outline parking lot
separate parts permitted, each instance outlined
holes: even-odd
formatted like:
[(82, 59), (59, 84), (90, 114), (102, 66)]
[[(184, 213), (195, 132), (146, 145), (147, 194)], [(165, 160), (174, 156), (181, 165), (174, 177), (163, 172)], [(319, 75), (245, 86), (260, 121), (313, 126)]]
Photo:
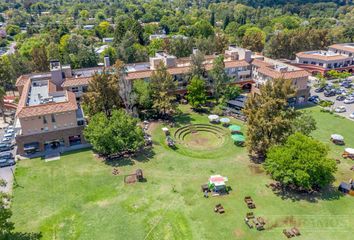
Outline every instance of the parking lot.
[[(346, 110), (345, 112), (339, 113), (334, 113), (347, 118), (354, 121), (354, 119), (351, 119), (349, 116), (354, 113), (354, 103), (349, 104), (345, 104), (344, 101), (340, 101), (336, 100), (336, 99), (338, 95), (333, 96), (329, 97), (324, 96), (324, 92), (316, 93), (315, 91), (316, 87), (314, 86), (313, 86), (315, 82), (315, 78), (311, 80), (311, 84), (312, 86), (310, 92), (312, 97), (316, 95), (319, 96), (319, 99), (324, 100), (328, 100), (334, 102), (334, 103), (331, 107), (332, 110), (334, 111), (337, 107), (344, 106)], [(352, 83), (354, 84), (354, 80)]]
[[(10, 193), (12, 189), (14, 178), (13, 180), (13, 176), (15, 169), (15, 165), (13, 166), (1, 167), (0, 170), (0, 178), (6, 181), (6, 183), (7, 183), (5, 187), (0, 187), (0, 191), (7, 192), (5, 193)], [(0, 131), (0, 142), (2, 141), (6, 130), (5, 128), (1, 128)], [(14, 157), (16, 154), (16, 150), (15, 148), (12, 150), (11, 151)], [(11, 138), (11, 141), (14, 142), (14, 134)]]

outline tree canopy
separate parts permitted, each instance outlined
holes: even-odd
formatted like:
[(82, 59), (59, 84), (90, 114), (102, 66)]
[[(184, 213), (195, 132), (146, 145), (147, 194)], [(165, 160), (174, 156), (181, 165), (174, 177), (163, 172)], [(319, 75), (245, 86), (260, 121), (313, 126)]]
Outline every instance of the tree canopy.
[(110, 117), (109, 117), (102, 112), (95, 114), (90, 120), (88, 126), (84, 129), (84, 134), (87, 141), (91, 143), (95, 151), (101, 154), (105, 155), (109, 155), (116, 154), (128, 151), (129, 152), (134, 152), (140, 149), (144, 144), (144, 134), (141, 127), (137, 125), (138, 121), (137, 119), (132, 117), (123, 110), (113, 110)]
[(328, 158), (328, 148), (322, 143), (310, 137), (308, 137), (300, 133), (296, 133), (290, 136), (289, 136), (284, 145), (271, 147), (268, 152), (264, 166), (267, 172), (271, 175), (274, 180), (278, 181), (287, 186), (294, 186), (298, 188), (308, 190), (322, 188), (334, 181), (334, 177), (333, 175), (337, 168), (334, 160)]

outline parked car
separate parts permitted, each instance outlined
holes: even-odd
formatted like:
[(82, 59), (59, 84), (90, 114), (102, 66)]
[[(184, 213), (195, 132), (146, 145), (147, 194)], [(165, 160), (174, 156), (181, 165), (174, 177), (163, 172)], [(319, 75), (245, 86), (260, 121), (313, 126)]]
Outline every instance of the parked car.
[(1, 152), (0, 155), (0, 159), (12, 159), (13, 157), (13, 156), (12, 152), (8, 151), (6, 152)]
[(338, 101), (343, 101), (347, 98), (345, 96), (341, 95), (339, 96), (337, 96), (336, 99)]
[(11, 142), (12, 139), (9, 137), (4, 137), (2, 140), (2, 142)]
[(16, 163), (14, 159), (10, 159), (2, 158), (0, 160), (0, 167), (6, 167), (15, 165)]
[(340, 106), (336, 107), (334, 111), (337, 113), (341, 113), (346, 112), (346, 107), (344, 106)]
[(5, 133), (3, 137), (6, 138), (12, 138), (14, 136), (13, 133)]
[(14, 134), (14, 132), (15, 132), (13, 128), (8, 127), (8, 128), (5, 132), (9, 134)]
[(318, 95), (314, 95), (310, 97), (309, 96), (308, 101), (313, 102), (317, 100), (318, 98), (319, 100), (319, 96)]
[(323, 87), (322, 87), (315, 89), (316, 94), (317, 93), (320, 93), (324, 91), (326, 89)]
[(331, 97), (336, 95), (336, 92), (331, 90), (332, 91), (325, 91), (324, 94), (325, 97)]
[(0, 143), (0, 152), (9, 151), (14, 147), (9, 143)]
[(344, 100), (345, 105), (346, 104), (349, 104), (354, 103), (354, 97), (350, 97)]
[(354, 119), (354, 112), (350, 114), (349, 117), (352, 119)]

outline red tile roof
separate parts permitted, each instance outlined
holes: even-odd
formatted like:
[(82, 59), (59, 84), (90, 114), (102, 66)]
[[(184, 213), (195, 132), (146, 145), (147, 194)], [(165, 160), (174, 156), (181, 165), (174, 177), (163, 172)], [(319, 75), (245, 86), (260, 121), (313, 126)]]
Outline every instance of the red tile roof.
[(252, 61), (252, 65), (256, 66), (257, 67), (271, 67), (272, 65), (272, 64), (259, 59), (253, 59)]
[(339, 54), (333, 55), (326, 55), (314, 54), (307, 52), (300, 52), (295, 55), (300, 58), (314, 59), (327, 61), (332, 60), (345, 60), (349, 58), (348, 56), (340, 55)]
[(30, 76), (31, 75), (21, 75), (16, 81), (15, 87), (16, 85), (16, 87), (23, 86), (28, 80), (29, 82)]
[(274, 79), (280, 78), (287, 79), (294, 79), (298, 78), (309, 77), (311, 74), (305, 70), (301, 70), (287, 71), (281, 72), (267, 67), (263, 67), (258, 69), (258, 72), (263, 74)]
[(334, 44), (328, 47), (331, 48), (332, 48), (340, 50), (349, 52), (354, 53), (354, 44), (353, 47), (348, 47), (347, 44)]
[(79, 77), (77, 78), (66, 78), (66, 79), (61, 86), (64, 88), (66, 87), (79, 86), (84, 85), (88, 85), (88, 84), (92, 77)]

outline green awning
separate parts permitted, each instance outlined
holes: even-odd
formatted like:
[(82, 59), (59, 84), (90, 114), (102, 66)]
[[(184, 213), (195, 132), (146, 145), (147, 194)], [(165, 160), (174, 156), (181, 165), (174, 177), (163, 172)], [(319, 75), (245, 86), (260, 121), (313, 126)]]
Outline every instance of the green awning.
[(237, 132), (241, 131), (241, 127), (237, 125), (232, 125), (228, 127), (232, 132), (239, 131)]
[(235, 135), (231, 135), (231, 139), (232, 138), (234, 142), (245, 142), (245, 137), (243, 135), (237, 134), (233, 134)]

